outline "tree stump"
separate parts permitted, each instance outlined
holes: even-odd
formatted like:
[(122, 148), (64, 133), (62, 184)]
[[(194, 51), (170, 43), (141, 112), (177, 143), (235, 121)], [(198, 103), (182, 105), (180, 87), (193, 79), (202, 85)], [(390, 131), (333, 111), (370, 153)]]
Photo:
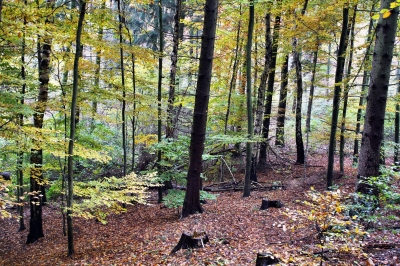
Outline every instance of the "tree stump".
[(262, 266), (275, 264), (279, 262), (279, 259), (275, 257), (270, 253), (258, 253), (257, 256), (256, 262), (256, 266)]
[(182, 233), (181, 237), (178, 243), (170, 253), (171, 255), (175, 253), (179, 250), (182, 249), (195, 248), (199, 248), (204, 247), (205, 242), (206, 243), (210, 241), (209, 240), (208, 235), (204, 232), (195, 232), (191, 234), (185, 232), (183, 233)]
[(0, 177), (1, 175), (3, 179), (6, 180), (11, 180), (11, 176), (10, 172), (0, 172)]
[(265, 210), (269, 208), (282, 208), (283, 206), (283, 202), (282, 204), (279, 200), (275, 201), (272, 201), (265, 199), (262, 200), (262, 206), (261, 204), (260, 210)]

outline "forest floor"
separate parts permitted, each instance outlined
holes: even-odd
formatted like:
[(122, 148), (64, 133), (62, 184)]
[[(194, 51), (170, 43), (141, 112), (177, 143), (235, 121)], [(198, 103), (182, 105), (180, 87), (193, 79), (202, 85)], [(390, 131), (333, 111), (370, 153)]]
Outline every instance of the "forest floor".
[[(361, 243), (353, 243), (354, 250), (340, 251), (322, 250), (319, 246), (318, 232), (315, 225), (306, 223), (295, 230), (291, 230), (292, 226), (302, 222), (285, 213), (292, 211), (310, 212), (307, 205), (302, 203), (306, 199), (306, 194), (312, 185), (316, 192), (325, 190), (326, 154), (310, 156), (306, 177), (304, 177), (304, 167), (292, 164), (285, 171), (269, 169), (257, 175), (260, 182), (281, 182), (286, 188), (268, 191), (252, 191), (250, 197), (243, 198), (241, 191), (219, 192), (217, 199), (204, 204), (204, 213), (194, 215), (181, 220), (176, 209), (161, 208), (159, 204), (128, 206), (126, 213), (108, 216), (108, 224), (104, 225), (94, 220), (74, 219), (74, 233), (75, 255), (67, 257), (67, 239), (62, 233), (62, 217), (59, 209), (51, 205), (45, 206), (43, 211), (44, 231), (45, 237), (33, 244), (26, 245), (28, 230), (18, 232), (18, 221), (11, 219), (0, 220), (0, 265), (175, 265), (255, 265), (257, 252), (270, 252), (281, 260), (281, 265), (400, 265), (400, 230), (379, 229), (377, 225)], [(205, 231), (210, 240), (203, 248), (180, 250), (173, 255), (169, 254), (178, 242), (182, 233)], [(337, 172), (334, 182), (345, 195), (354, 192), (356, 171), (352, 166), (349, 158), (346, 162), (345, 176), (341, 175)], [(284, 208), (270, 208), (266, 210), (260, 210), (261, 202), (264, 198), (279, 200), (284, 204)], [(29, 213), (26, 207), (25, 222), (29, 226)], [(242, 173), (235, 178), (244, 178)], [(152, 203), (157, 198), (154, 192)], [(362, 253), (356, 252), (358, 247)]]

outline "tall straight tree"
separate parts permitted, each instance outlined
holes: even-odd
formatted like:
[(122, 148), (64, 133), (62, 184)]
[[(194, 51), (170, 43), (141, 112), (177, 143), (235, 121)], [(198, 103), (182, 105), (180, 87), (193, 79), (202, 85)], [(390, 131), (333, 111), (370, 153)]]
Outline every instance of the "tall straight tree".
[(356, 20), (357, 9), (357, 5), (355, 4), (353, 9), (353, 13), (351, 23), (349, 34), (350, 45), (349, 47), (348, 64), (346, 74), (346, 78), (344, 94), (343, 99), (342, 118), (341, 125), (340, 137), (339, 156), (340, 172), (344, 173), (344, 156), (345, 138), (344, 133), (345, 135), (345, 130), (348, 101), (348, 94), (351, 87), (349, 80), (351, 73), (353, 59), (354, 41), (354, 31)]
[(123, 176), (126, 176), (127, 168), (127, 157), (126, 136), (126, 116), (125, 112), (126, 108), (126, 95), (125, 82), (124, 59), (124, 55), (123, 46), (122, 48), (123, 42), (122, 29), (124, 21), (123, 20), (121, 4), (121, 0), (117, 0), (118, 9), (119, 27), (120, 59), (121, 74), (122, 94), (122, 108), (121, 112), (122, 118), (122, 138), (123, 160)]
[[(227, 104), (227, 109), (225, 114), (224, 129), (224, 134), (226, 134), (227, 133), (228, 123), (230, 113), (231, 103), (232, 93), (235, 89), (239, 62), (238, 56), (241, 49), (241, 40), (240, 36), (241, 26), (241, 21), (239, 18), (237, 29), (236, 37), (236, 41), (235, 54), (233, 60), (232, 74), (229, 85), (229, 90)], [(239, 13), (242, 14), (242, 9), (240, 4), (240, 6)]]
[[(301, 49), (298, 48), (298, 38), (294, 37), (293, 40), (293, 60), (295, 65), (296, 75), (296, 85), (297, 89), (296, 98), (296, 117), (295, 122), (296, 120), (295, 131), (296, 149), (297, 155), (296, 164), (304, 164), (305, 160), (304, 147), (302, 135), (301, 123), (302, 105), (303, 86), (302, 73), (302, 68), (300, 56), (301, 54)], [(304, 15), (308, 4), (308, 0), (306, 0), (301, 11), (301, 16)]]
[(369, 75), (368, 70), (367, 63), (370, 62), (370, 57), (371, 43), (372, 39), (371, 35), (373, 24), (373, 20), (371, 17), (368, 29), (368, 33), (367, 37), (366, 42), (368, 45), (365, 52), (364, 61), (364, 67), (361, 91), (360, 96), (356, 119), (356, 128), (354, 141), (353, 162), (354, 165), (358, 163), (359, 151), (359, 135), (361, 131), (361, 124), (362, 114), (365, 96), (369, 82)]
[(175, 134), (174, 121), (175, 120), (174, 115), (174, 111), (175, 93), (176, 87), (178, 84), (176, 81), (177, 68), (178, 60), (179, 36), (180, 32), (180, 24), (181, 12), (182, 0), (176, 0), (176, 10), (174, 18), (174, 22), (173, 39), (172, 38), (173, 44), (171, 58), (170, 80), (167, 113), (166, 137), (167, 138), (174, 138)]
[[(30, 159), (32, 166), (30, 173), (30, 215), (31, 213), (30, 221), (30, 228), (26, 243), (32, 243), (38, 240), (39, 238), (44, 237), (42, 221), (42, 206), (45, 194), (43, 182), (43, 172), (42, 168), (43, 162), (43, 152), (40, 141), (36, 140), (32, 149)], [(38, 96), (33, 117), (34, 127), (40, 131), (43, 127), (43, 121), (48, 99), (48, 91), (50, 75), (51, 37), (47, 34), (41, 38), (42, 45), (38, 44), (39, 80), (40, 83)], [(47, 8), (52, 8), (54, 1), (52, 0), (47, 0)], [(46, 19), (46, 23), (50, 23), (51, 19)]]
[[(163, 59), (164, 39), (163, 35), (162, 4), (162, 0), (159, 0), (158, 9), (158, 15), (159, 37), (159, 56), (158, 75), (158, 79), (157, 108), (158, 112), (157, 123), (157, 129), (158, 143), (161, 143), (162, 133), (162, 121), (161, 117), (162, 109), (162, 77), (163, 73), (162, 69), (163, 63)], [(162, 202), (162, 186), (158, 187), (158, 203)], [(157, 162), (159, 163), (161, 160), (161, 150), (158, 150), (157, 155)]]
[(397, 86), (396, 104), (395, 123), (395, 133), (394, 140), (395, 144), (394, 153), (394, 161), (395, 163), (398, 162), (398, 158), (400, 139), (400, 106), (399, 102), (400, 90), (400, 62), (398, 62), (398, 67), (396, 73), (396, 78), (398, 83)]
[(74, 148), (74, 144), (76, 129), (75, 124), (77, 120), (73, 119), (76, 112), (78, 88), (79, 74), (79, 59), (82, 52), (81, 42), (81, 38), (83, 27), (83, 23), (85, 15), (86, 10), (86, 0), (79, 0), (79, 11), (80, 9), (78, 23), (76, 34), (76, 48), (73, 66), (73, 83), (71, 105), (71, 110), (70, 129), (70, 133), (68, 149), (68, 170), (67, 179), (68, 183), (67, 200), (67, 227), (68, 249), (68, 255), (70, 256), (74, 253), (73, 232), (72, 207), (73, 207), (73, 166)]
[(267, 13), (265, 17), (265, 51), (264, 66), (262, 74), (261, 73), (260, 84), (258, 90), (258, 94), (256, 107), (255, 116), (254, 134), (259, 135), (261, 131), (261, 126), (263, 118), (263, 111), (265, 98), (266, 86), (268, 75), (270, 70), (270, 66), (272, 55), (272, 48), (271, 23), (271, 17), (270, 4), (268, 4), (267, 8)]
[[(268, 76), (266, 97), (266, 101), (264, 113), (264, 117), (262, 127), (262, 136), (264, 140), (261, 142), (260, 147), (258, 165), (261, 168), (265, 168), (266, 166), (268, 143), (269, 132), (271, 111), (272, 109), (272, 100), (274, 88), (275, 72), (277, 57), (278, 46), (281, 16), (276, 16), (274, 23), (273, 34), (271, 58), (270, 69)], [(278, 0), (278, 10), (281, 5), (281, 0)]]
[(279, 100), (278, 107), (277, 125), (276, 130), (276, 138), (275, 145), (278, 146), (285, 146), (285, 128), (284, 130), (285, 124), (285, 117), (287, 102), (287, 95), (288, 75), (289, 55), (285, 55), (285, 60), (282, 67), (281, 74), (281, 83)]
[(252, 44), (254, 24), (254, 1), (250, 0), (249, 15), (249, 19), (248, 34), (246, 50), (246, 72), (247, 78), (246, 76), (247, 84), (246, 90), (247, 100), (247, 108), (248, 130), (248, 137), (249, 139), (246, 144), (246, 169), (244, 187), (243, 197), (247, 197), (250, 196), (251, 180), (252, 155), (252, 145), (251, 141), (254, 135), (253, 115), (252, 102), (252, 81), (251, 72), (252, 62), (251, 58)]
[[(390, 8), (392, 0), (381, 0), (381, 9), (388, 9), (380, 17), (377, 24), (375, 34), (376, 38), (374, 48), (371, 73), (370, 78), (369, 90), (364, 123), (364, 127), (360, 152), (357, 177), (361, 180), (368, 180), (370, 177), (379, 176), (380, 154), (384, 131), (384, 124), (387, 98), (389, 85), (391, 65), (395, 43), (399, 7)], [(365, 183), (362, 182), (357, 185), (357, 191), (366, 194), (377, 194), (377, 189)]]
[[(17, 200), (21, 205), (18, 206), (19, 220), (19, 231), (25, 230), (24, 217), (24, 206), (21, 204), (23, 200), (23, 168), (24, 154), (22, 150), (18, 151), (17, 164)], [(25, 15), (23, 20), (24, 26), (22, 38), (21, 57), (21, 77), (23, 82), (21, 91), (20, 102), (21, 106), (24, 105), (26, 89), (26, 71), (25, 67), (26, 61), (25, 62), (26, 44), (26, 30), (27, 20)], [(18, 117), (18, 123), (21, 128), (24, 126), (24, 114), (19, 112)], [(27, 6), (27, 1), (25, 0), (23, 5)]]
[(205, 7), (205, 12), (201, 47), (200, 60), (197, 83), (196, 90), (194, 111), (189, 154), (190, 158), (187, 180), (187, 189), (185, 195), (182, 211), (182, 218), (198, 212), (202, 214), (203, 210), (200, 203), (201, 176), (203, 170), (202, 155), (204, 150), (204, 146), (206, 131), (208, 107), (212, 72), (212, 67), (214, 52), (214, 48), (218, 10), (218, 0), (206, 0)]
[(343, 75), (345, 59), (345, 53), (347, 46), (347, 42), (348, 38), (347, 34), (348, 30), (348, 13), (349, 9), (347, 5), (343, 8), (343, 20), (340, 40), (337, 57), (337, 64), (335, 76), (335, 82), (333, 103), (332, 116), (329, 145), (328, 158), (327, 181), (327, 189), (330, 189), (333, 184), (333, 179), (334, 157), (336, 141), (335, 140), (338, 121), (339, 107), (339, 102), (341, 94), (341, 84), (343, 79)]

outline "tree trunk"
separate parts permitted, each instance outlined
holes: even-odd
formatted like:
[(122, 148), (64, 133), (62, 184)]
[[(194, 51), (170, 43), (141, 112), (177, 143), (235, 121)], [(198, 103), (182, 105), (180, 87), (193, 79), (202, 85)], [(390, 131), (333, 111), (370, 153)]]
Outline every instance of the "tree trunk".
[(359, 137), (361, 126), (362, 113), (364, 102), (365, 97), (366, 89), (369, 83), (369, 73), (368, 73), (366, 64), (370, 61), (371, 39), (372, 41), (371, 34), (374, 20), (371, 17), (369, 25), (367, 38), (366, 43), (368, 43), (368, 47), (366, 48), (364, 60), (364, 66), (363, 77), (361, 86), (361, 90), (359, 102), (356, 119), (356, 129), (354, 142), (353, 163), (353, 164), (357, 164), (358, 163), (359, 151)]
[(68, 183), (67, 204), (67, 227), (68, 249), (68, 256), (70, 256), (74, 253), (73, 232), (72, 208), (73, 206), (73, 168), (74, 146), (75, 135), (76, 131), (75, 124), (75, 119), (73, 119), (76, 112), (76, 106), (78, 93), (79, 71), (79, 59), (82, 47), (81, 46), (81, 38), (83, 27), (84, 15), (85, 17), (86, 1), (84, 0), (80, 0), (80, 9), (76, 35), (76, 48), (73, 67), (73, 83), (71, 105), (70, 133), (68, 149), (68, 170), (67, 179)]
[(258, 93), (255, 118), (254, 133), (255, 135), (259, 135), (261, 131), (261, 126), (263, 118), (263, 112), (265, 99), (266, 85), (271, 63), (272, 53), (272, 43), (271, 28), (270, 24), (271, 16), (270, 10), (268, 10), (265, 19), (266, 26), (265, 39), (265, 55), (264, 68), (261, 76), (260, 83), (258, 90)]
[[(254, 24), (254, 1), (251, 0), (249, 4), (250, 5), (249, 16), (248, 36), (247, 40), (246, 53), (246, 62), (247, 60), (246, 67), (247, 67), (246, 72), (247, 78), (246, 76), (247, 85), (246, 89), (247, 99), (247, 109), (248, 131), (248, 136), (250, 140), (254, 137), (253, 124), (253, 120), (252, 97), (252, 81), (251, 72), (252, 62), (251, 58), (252, 44)], [(246, 146), (246, 172), (245, 176), (243, 197), (247, 197), (250, 196), (251, 179), (252, 159), (252, 143), (249, 141), (247, 141)]]
[(122, 120), (122, 138), (123, 160), (123, 176), (126, 176), (127, 172), (127, 157), (126, 136), (126, 116), (125, 112), (126, 108), (126, 99), (125, 79), (124, 62), (124, 58), (123, 56), (124, 54), (122, 46), (123, 42), (122, 30), (123, 22), (122, 12), (121, 5), (121, 0), (117, 0), (118, 8), (119, 27), (120, 57), (121, 76), (122, 94), (122, 108), (121, 112)]
[[(296, 164), (304, 164), (305, 160), (304, 147), (302, 136), (301, 122), (302, 102), (303, 87), (302, 76), (302, 69), (300, 59), (300, 53), (297, 51), (293, 51), (293, 59), (295, 64), (296, 72), (297, 93), (296, 100), (296, 116), (295, 131), (296, 149), (297, 155)], [(297, 40), (295, 37), (294, 46), (295, 50), (297, 46)]]
[(345, 89), (343, 98), (343, 104), (342, 117), (341, 126), (340, 143), (339, 154), (340, 172), (344, 174), (344, 156), (345, 138), (344, 134), (345, 134), (346, 117), (347, 113), (348, 98), (348, 94), (350, 89), (349, 82), (350, 75), (351, 73), (353, 56), (354, 40), (354, 32), (355, 22), (357, 11), (357, 5), (354, 6), (353, 15), (351, 21), (350, 33), (348, 33), (350, 41), (349, 54), (349, 56), (346, 76)]
[[(39, 238), (44, 237), (42, 223), (42, 206), (45, 201), (45, 188), (43, 184), (43, 172), (42, 168), (43, 162), (43, 153), (40, 142), (34, 140), (33, 143), (34, 147), (31, 151), (30, 162), (32, 166), (30, 173), (30, 210), (31, 214), (30, 221), (30, 229), (26, 243), (32, 243), (38, 240)], [(38, 44), (39, 78), (40, 85), (39, 86), (39, 92), (36, 106), (35, 107), (35, 112), (33, 116), (34, 127), (37, 128), (40, 135), (40, 130), (43, 128), (43, 121), (48, 99), (48, 92), (50, 73), (51, 38), (48, 35), (43, 38), (43, 45)], [(53, 1), (48, 0), (47, 3), (48, 8), (52, 7)], [(47, 24), (50, 21), (46, 21)]]
[[(260, 145), (260, 151), (259, 156), (258, 167), (262, 169), (266, 167), (266, 164), (268, 144), (269, 131), (271, 111), (272, 107), (272, 99), (274, 88), (275, 73), (277, 54), (279, 37), (280, 25), (280, 16), (276, 16), (275, 19), (273, 33), (272, 54), (271, 59), (270, 70), (268, 76), (268, 80), (266, 100), (262, 130), (262, 134), (263, 140)], [(281, 5), (281, 1), (279, 1), (279, 8)]]
[(400, 62), (398, 62), (398, 66), (396, 74), (396, 78), (398, 82), (397, 88), (396, 103), (395, 122), (395, 133), (394, 140), (395, 144), (394, 153), (394, 163), (397, 163), (398, 161), (399, 145), (400, 140), (399, 136), (400, 126), (400, 106), (399, 102), (400, 88)]
[[(228, 97), (227, 106), (227, 110), (225, 116), (224, 130), (224, 134), (226, 134), (227, 133), (228, 121), (230, 113), (232, 91), (233, 91), (236, 85), (236, 80), (238, 69), (238, 65), (239, 61), (238, 58), (239, 50), (241, 50), (240, 40), (241, 20), (239, 20), (238, 25), (236, 38), (236, 42), (235, 55), (233, 60), (233, 64), (231, 80), (230, 80)], [(240, 15), (241, 13), (241, 4), (240, 6)]]
[[(158, 10), (159, 36), (159, 52), (158, 79), (158, 85), (157, 104), (158, 108), (156, 109), (158, 110), (157, 129), (158, 143), (161, 143), (162, 133), (162, 117), (161, 119), (162, 111), (162, 71), (163, 57), (164, 39), (163, 34), (162, 11), (162, 0), (159, 0)], [(162, 186), (158, 187), (158, 203), (161, 203), (163, 199), (162, 198)], [(157, 150), (157, 163), (159, 167), (159, 163), (161, 160), (161, 150)]]
[(337, 65), (335, 77), (335, 83), (333, 103), (332, 116), (329, 145), (328, 159), (327, 180), (327, 189), (329, 190), (333, 184), (333, 176), (334, 162), (336, 130), (337, 129), (339, 108), (339, 102), (341, 95), (341, 85), (343, 77), (343, 73), (345, 60), (345, 53), (347, 46), (347, 42), (348, 38), (347, 34), (348, 22), (348, 8), (347, 6), (343, 8), (343, 20), (340, 40), (338, 52), (337, 57)]
[[(24, 194), (23, 187), (23, 168), (24, 154), (22, 150), (18, 151), (17, 160), (17, 200), (20, 205), (18, 206), (19, 222), (19, 231), (22, 231), (26, 229), (24, 222), (24, 206), (22, 205), (23, 201)], [(26, 16), (24, 16), (24, 25), (22, 41), (21, 65), (21, 76), (23, 83), (21, 93), (21, 97), (20, 102), (21, 106), (24, 106), (24, 102), (26, 90), (26, 72), (25, 67), (26, 61), (25, 63), (26, 43), (26, 35), (25, 28), (27, 23)], [(18, 124), (21, 129), (24, 125), (24, 116), (22, 112), (18, 116)], [(27, 1), (25, 0), (24, 3), (25, 7), (27, 5)]]
[(176, 12), (174, 18), (173, 43), (171, 58), (170, 80), (168, 101), (167, 114), (166, 137), (167, 139), (175, 137), (174, 118), (174, 114), (175, 90), (178, 85), (176, 81), (176, 76), (178, 59), (179, 37), (180, 30), (179, 29), (180, 25), (182, 0), (176, 0)]
[[(372, 66), (370, 83), (364, 125), (359, 162), (358, 173), (358, 179), (367, 181), (369, 177), (379, 176), (380, 151), (383, 138), (385, 114), (389, 83), (391, 66), (395, 41), (397, 26), (397, 21), (399, 8), (397, 7), (391, 10), (390, 16), (386, 18), (379, 17), (376, 29), (376, 39), (374, 48)], [(376, 188), (360, 182), (357, 187), (357, 191), (366, 194), (377, 194)], [(381, 9), (390, 8), (391, 0), (381, 0)]]
[[(297, 95), (296, 100), (296, 117), (295, 121), (296, 121), (295, 129), (296, 139), (295, 137), (296, 143), (296, 147), (297, 155), (296, 164), (304, 164), (305, 162), (304, 146), (303, 142), (301, 125), (302, 115), (302, 100), (303, 90), (302, 71), (302, 67), (300, 59), (301, 51), (298, 47), (298, 42), (297, 38), (293, 38), (293, 58), (295, 66), (296, 72)], [(301, 11), (301, 15), (304, 15), (308, 4), (308, 0), (306, 0)]]
[(285, 129), (284, 131), (285, 123), (285, 117), (287, 101), (287, 94), (288, 76), (288, 72), (289, 56), (285, 54), (285, 60), (282, 67), (281, 74), (281, 83), (279, 100), (278, 107), (277, 125), (276, 130), (276, 138), (275, 145), (284, 147), (285, 145)]
[(306, 132), (311, 132), (311, 124), (312, 108), (314, 95), (315, 83), (316, 69), (318, 57), (318, 52), (320, 44), (318, 39), (317, 41), (316, 46), (315, 52), (314, 50), (313, 55), (313, 67), (311, 77), (311, 84), (310, 88), (308, 106), (307, 111), (306, 128)]
[(212, 72), (212, 65), (213, 59), (217, 17), (218, 13), (218, 0), (206, 0), (204, 21), (198, 77), (196, 91), (192, 130), (191, 132), (190, 153), (190, 160), (187, 179), (187, 188), (182, 210), (182, 218), (198, 212), (202, 213), (203, 210), (200, 203), (200, 175), (203, 171), (202, 156), (204, 149), (204, 144), (206, 131), (207, 115)]

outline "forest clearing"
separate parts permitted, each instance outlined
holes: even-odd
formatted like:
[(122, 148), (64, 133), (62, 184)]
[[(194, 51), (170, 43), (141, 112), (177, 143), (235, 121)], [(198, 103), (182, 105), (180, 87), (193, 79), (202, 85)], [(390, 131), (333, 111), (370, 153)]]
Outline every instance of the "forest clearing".
[[(253, 191), (251, 197), (243, 198), (241, 191), (219, 192), (216, 200), (211, 200), (204, 204), (205, 212), (180, 220), (176, 209), (161, 208), (162, 205), (156, 203), (158, 197), (152, 192), (151, 205), (136, 205), (128, 207), (126, 213), (109, 216), (107, 225), (103, 225), (95, 220), (76, 219), (74, 230), (76, 237), (76, 250), (73, 256), (67, 257), (65, 251), (67, 240), (62, 234), (62, 217), (59, 209), (50, 204), (43, 209), (44, 229), (45, 237), (33, 244), (25, 245), (27, 231), (17, 232), (18, 223), (16, 219), (0, 220), (0, 265), (30, 265), (33, 260), (42, 265), (230, 265), (255, 265), (257, 252), (269, 252), (281, 260), (279, 265), (319, 265), (320, 260), (325, 265), (400, 265), (400, 231), (392, 229), (400, 226), (399, 222), (383, 219), (375, 222), (369, 230), (369, 234), (362, 242), (350, 244), (349, 248), (358, 250), (338, 251), (328, 247), (324, 257), (321, 257), (320, 239), (314, 223), (308, 222), (305, 226), (295, 230), (290, 228), (299, 226), (300, 220), (293, 221), (292, 217), (283, 214), (287, 210), (311, 210), (303, 203), (310, 188), (323, 192), (325, 188), (325, 169), (324, 165), (325, 155), (315, 154), (310, 160), (306, 178), (304, 178), (304, 168), (300, 165), (293, 165), (291, 170), (283, 174), (272, 170), (259, 174), (260, 181), (272, 181), (281, 182), (286, 188), (268, 191)], [(180, 250), (174, 254), (169, 255), (184, 231), (206, 231), (210, 241), (201, 248)], [(337, 175), (334, 182), (346, 197), (355, 191), (355, 171), (349, 160), (346, 164), (346, 176)], [(279, 200), (284, 204), (284, 208), (270, 208), (266, 210), (260, 210), (262, 198)]]

